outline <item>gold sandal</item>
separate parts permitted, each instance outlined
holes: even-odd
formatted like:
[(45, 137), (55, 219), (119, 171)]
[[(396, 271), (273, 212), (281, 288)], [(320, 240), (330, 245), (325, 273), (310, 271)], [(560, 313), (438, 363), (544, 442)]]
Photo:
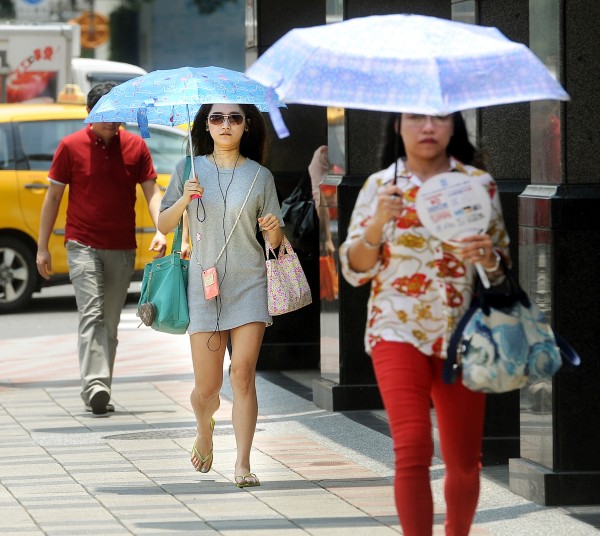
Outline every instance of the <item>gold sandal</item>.
[[(195, 439), (192, 449), (193, 454), (201, 461), (200, 470), (194, 465), (197, 471), (203, 473), (207, 473), (211, 470), (213, 462), (213, 448), (211, 442), (211, 449), (207, 456), (203, 457), (197, 447)], [(210, 422), (211, 429), (214, 433), (215, 424), (215, 420), (211, 416), (211, 424)], [(208, 463), (208, 466), (204, 466)]]
[(253, 473), (247, 473), (243, 475), (238, 475), (234, 477), (235, 483), (238, 488), (253, 487), (260, 486), (260, 482), (257, 476)]

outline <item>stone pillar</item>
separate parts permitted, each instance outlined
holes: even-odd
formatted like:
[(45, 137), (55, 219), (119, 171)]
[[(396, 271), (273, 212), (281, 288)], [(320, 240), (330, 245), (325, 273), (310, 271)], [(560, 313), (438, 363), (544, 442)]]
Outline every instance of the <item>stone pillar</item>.
[[(317, 406), (331, 410), (375, 409), (383, 407), (374, 375), (370, 358), (364, 351), (364, 338), (369, 290), (368, 286), (357, 288), (351, 287), (340, 274), (339, 289), (339, 315), (337, 329), (337, 340), (329, 340), (328, 345), (337, 345), (338, 353), (322, 348), (321, 379), (313, 381), (313, 399)], [(380, 168), (379, 153), (382, 136), (382, 113), (346, 109), (346, 173), (337, 187), (338, 235), (340, 244), (346, 238), (349, 221), (359, 191), (368, 176)], [(415, 13), (446, 18), (451, 18), (450, 0), (433, 0), (426, 2), (418, 0), (344, 0), (344, 19), (364, 16), (400, 13)], [(331, 370), (332, 357), (337, 361)], [(323, 352), (328, 352), (326, 361), (323, 357)], [(328, 368), (323, 368), (327, 361)]]
[[(506, 105), (486, 107), (479, 110), (479, 135), (478, 144), (489, 156), (488, 169), (497, 182), (501, 198), (504, 217), (511, 243), (511, 257), (516, 271), (519, 264), (518, 231), (518, 196), (525, 190), (530, 180), (530, 151), (529, 102)], [(508, 459), (519, 455), (519, 391), (514, 391), (503, 394), (487, 396), (483, 448), (483, 465), (508, 464)], [(529, 16), (528, 5), (520, 0), (510, 0), (499, 2), (492, 0), (478, 0), (478, 25), (497, 27), (501, 31), (511, 40), (527, 44), (529, 39)]]
[[(313, 304), (291, 313), (274, 318), (274, 324), (266, 330), (258, 361), (258, 369), (315, 369), (319, 367), (320, 352), (318, 246), (315, 242), (313, 252), (297, 252), (312, 290)], [(279, 140), (267, 118), (270, 144), (267, 166), (274, 175), (280, 201), (287, 197), (307, 170), (315, 149), (320, 145), (327, 143), (326, 109), (315, 106), (291, 105), (281, 111), (291, 136)], [(321, 0), (303, 0), (301, 9), (293, 9), (293, 17), (288, 4), (279, 0), (255, 0), (254, 7), (248, 5), (246, 13), (247, 36), (246, 43), (247, 66), (288, 31), (298, 27), (325, 24), (325, 2)]]
[(600, 4), (586, 1), (554, 0), (542, 4), (530, 3), (531, 41), (539, 46), (533, 50), (559, 75), (572, 100), (566, 104), (532, 103), (532, 183), (519, 198), (519, 234), (521, 283), (550, 317), (555, 329), (571, 342), (581, 355), (582, 365), (576, 370), (560, 370), (552, 381), (541, 382), (521, 391), (520, 440), (520, 458), (511, 459), (509, 465), (509, 482), (512, 491), (540, 504), (553, 505), (600, 504), (600, 428), (597, 424), (600, 413), (600, 363), (597, 338), (600, 330), (599, 278), (600, 270), (600, 219), (597, 214), (600, 203), (600, 170), (598, 166), (598, 129), (600, 114), (594, 89), (600, 84), (600, 44), (597, 39), (596, 21), (600, 19)]

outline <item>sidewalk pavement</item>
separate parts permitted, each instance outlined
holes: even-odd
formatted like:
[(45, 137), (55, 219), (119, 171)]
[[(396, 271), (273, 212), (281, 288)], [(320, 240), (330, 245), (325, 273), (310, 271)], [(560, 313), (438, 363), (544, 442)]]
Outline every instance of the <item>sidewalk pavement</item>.
[[(193, 379), (187, 336), (164, 335), (138, 325), (133, 304), (123, 310), (112, 400), (117, 411), (102, 419), (85, 412), (80, 397), (75, 334), (0, 340), (0, 533), (12, 535), (76, 535), (167, 534), (282, 536), (310, 535), (321, 536), (380, 536), (401, 534), (393, 500), (393, 456), (385, 415), (382, 411), (328, 412), (311, 404), (311, 382), (317, 371), (258, 373), (259, 415), (252, 456), (252, 469), (262, 481), (261, 487), (238, 489), (233, 482), (235, 444), (231, 421), (231, 390), (226, 369), (214, 438), (214, 464), (210, 474), (195, 473), (190, 462), (190, 451), (195, 435), (194, 419), (189, 400)], [(507, 488), (506, 465), (484, 470), (480, 501), (472, 536), (505, 535), (583, 536), (600, 534), (599, 530), (575, 517), (598, 521), (599, 507), (555, 508), (539, 506), (511, 493)], [(443, 535), (443, 463), (435, 458), (431, 471), (435, 501), (435, 535)]]

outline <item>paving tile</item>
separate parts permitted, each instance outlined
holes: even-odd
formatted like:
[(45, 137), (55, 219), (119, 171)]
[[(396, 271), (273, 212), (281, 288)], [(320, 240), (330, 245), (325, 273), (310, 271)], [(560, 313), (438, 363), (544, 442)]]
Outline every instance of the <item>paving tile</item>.
[(105, 535), (110, 534), (111, 536), (130, 535), (131, 533), (116, 520), (102, 522), (96, 521), (93, 523), (88, 523), (84, 520), (78, 519), (72, 519), (63, 524), (59, 522), (53, 523), (45, 523), (41, 528), (44, 535), (51, 536), (81, 536), (82, 534), (89, 535)]
[(212, 521), (211, 526), (218, 530), (221, 535), (228, 536), (247, 536), (250, 532), (252, 536), (306, 536), (307, 532), (288, 519), (253, 519), (250, 524), (246, 519), (238, 519), (240, 520), (222, 521)]
[(335, 516), (337, 517), (319, 518), (313, 518), (309, 517), (296, 520), (309, 534), (317, 536), (335, 536), (350, 535), (368, 536), (372, 535), (381, 536), (390, 536), (398, 534), (395, 529), (382, 524), (376, 520), (366, 516), (360, 517), (353, 517)]

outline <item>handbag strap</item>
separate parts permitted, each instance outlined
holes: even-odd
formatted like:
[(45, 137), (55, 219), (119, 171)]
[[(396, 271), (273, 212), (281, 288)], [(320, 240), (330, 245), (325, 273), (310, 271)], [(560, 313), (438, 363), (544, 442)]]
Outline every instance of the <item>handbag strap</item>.
[(217, 257), (214, 264), (216, 265), (224, 252), (231, 237), (239, 220), (247, 202), (250, 194), (256, 181), (262, 167), (260, 164), (259, 167), (249, 189), (244, 200), (243, 204), (231, 230), (229, 234), (226, 239), (225, 243)]
[(567, 365), (569, 367), (576, 367), (580, 365), (581, 359), (579, 355), (575, 349), (559, 334), (555, 332), (554, 333), (558, 348), (559, 348), (563, 365)]
[[(175, 229), (171, 252), (174, 253), (181, 253), (181, 249), (183, 229), (183, 216)], [(191, 170), (191, 156), (187, 154), (185, 165), (184, 172), (183, 176), (184, 182), (189, 175)]]
[(485, 314), (489, 316), (491, 308), (502, 308), (509, 307), (519, 301), (524, 307), (529, 308), (531, 304), (529, 297), (520, 285), (517, 278), (504, 259), (501, 255), (500, 262), (505, 277), (505, 281), (498, 285), (493, 286), (489, 288), (485, 288), (480, 278), (476, 278), (472, 302), (482, 309)]
[(447, 355), (442, 372), (442, 378), (445, 384), (452, 384), (456, 381), (460, 369), (460, 365), (457, 361), (458, 348), (461, 341), (463, 331), (473, 315), (479, 307), (479, 305), (473, 301), (469, 308), (460, 320), (453, 333), (450, 339), (447, 350)]
[(269, 259), (269, 251), (272, 252), (275, 258), (282, 258), (286, 251), (289, 253), (294, 254), (293, 248), (287, 237), (284, 235), (281, 243), (279, 247), (279, 255), (276, 254), (274, 249), (270, 243), (268, 236), (265, 233), (264, 237), (266, 258)]

